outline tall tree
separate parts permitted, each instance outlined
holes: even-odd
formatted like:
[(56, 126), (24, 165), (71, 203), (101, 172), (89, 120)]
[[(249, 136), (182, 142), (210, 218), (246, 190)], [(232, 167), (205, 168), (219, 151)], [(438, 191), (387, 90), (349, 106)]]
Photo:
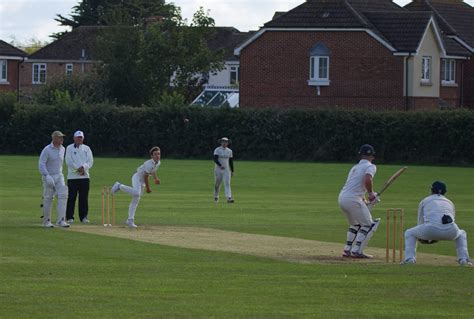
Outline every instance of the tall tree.
[[(218, 52), (213, 52), (208, 48), (207, 41), (213, 34), (214, 21), (202, 8), (195, 13), (190, 25), (182, 18), (178, 8), (171, 19), (164, 18), (148, 22), (141, 26), (131, 25), (105, 28), (98, 42), (99, 59), (104, 62), (99, 69), (99, 74), (110, 90), (111, 98), (122, 104), (129, 104), (138, 106), (144, 104), (151, 104), (162, 96), (173, 91), (178, 92), (189, 100), (193, 97), (194, 91), (199, 89), (202, 75), (221, 68), (222, 54)], [(127, 16), (119, 14), (115, 11), (116, 24), (124, 24), (117, 21), (127, 21)]]
[[(81, 0), (77, 5), (72, 8), (71, 14), (67, 17), (57, 14), (55, 20), (62, 26), (69, 27), (73, 29), (80, 26), (95, 25), (114, 25), (117, 21), (116, 17), (123, 14), (125, 12), (128, 18), (127, 23), (131, 25), (138, 25), (143, 23), (143, 21), (151, 17), (160, 16), (171, 18), (175, 11), (175, 6), (172, 4), (166, 4), (164, 0)], [(59, 32), (51, 36), (57, 38), (67, 32)]]

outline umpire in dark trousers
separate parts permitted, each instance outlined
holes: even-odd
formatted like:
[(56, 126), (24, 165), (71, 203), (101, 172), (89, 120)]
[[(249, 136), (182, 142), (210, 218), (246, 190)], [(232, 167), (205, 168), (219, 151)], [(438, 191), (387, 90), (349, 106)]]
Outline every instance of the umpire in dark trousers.
[(90, 184), (89, 170), (93, 165), (93, 155), (91, 150), (87, 145), (83, 144), (84, 140), (84, 133), (81, 131), (76, 131), (73, 137), (74, 143), (69, 145), (66, 149), (66, 154), (65, 158), (68, 169), (67, 181), (69, 192), (66, 214), (66, 218), (71, 225), (74, 221), (74, 214), (76, 198), (79, 197), (79, 218), (82, 223), (85, 224), (89, 223), (88, 214), (88, 199)]

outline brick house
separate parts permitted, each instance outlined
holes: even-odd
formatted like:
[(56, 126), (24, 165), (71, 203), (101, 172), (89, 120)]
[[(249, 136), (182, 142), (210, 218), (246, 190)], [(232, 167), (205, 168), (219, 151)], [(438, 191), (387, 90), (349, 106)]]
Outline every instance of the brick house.
[(17, 48), (2, 40), (0, 40), (0, 92), (18, 92), (19, 79), (20, 65), (25, 61), (27, 54), (23, 51)]
[(92, 26), (81, 26), (66, 34), (44, 47), (29, 56), (27, 61), (22, 64), (20, 72), (20, 82), (22, 94), (28, 95), (52, 79), (76, 75), (85, 74), (92, 70), (96, 61), (94, 55), (94, 45), (100, 29), (100, 27)]
[[(97, 54), (95, 48), (95, 44), (100, 33), (104, 27), (98, 26), (81, 26), (64, 35), (58, 39), (28, 57), (28, 59), (21, 67), (21, 89), (23, 94), (28, 95), (52, 79), (69, 76), (84, 74), (91, 72), (97, 62)], [(205, 76), (206, 80), (208, 86), (217, 87), (227, 87), (238, 86), (239, 76), (239, 62), (233, 51), (236, 46), (248, 37), (248, 33), (240, 31), (232, 27), (215, 27), (215, 31), (213, 37), (208, 40), (209, 49), (217, 51), (222, 51), (224, 55), (224, 66), (222, 70), (211, 73)]]
[[(253, 36), (234, 50), (240, 58), (240, 103), (242, 107), (364, 108), (400, 110), (434, 108), (441, 106), (458, 107), (461, 102), (461, 72), (452, 72), (453, 68), (462, 69), (471, 54), (462, 45), (443, 34), (432, 12), (411, 12), (388, 0), (309, 0), (285, 13), (279, 13)], [(448, 81), (441, 81), (441, 74), (447, 75)], [(454, 65), (449, 63), (444, 60), (455, 61)], [(449, 86), (445, 91), (444, 85)]]
[[(471, 58), (463, 64), (454, 67), (461, 78), (462, 85), (459, 85), (457, 89), (461, 91), (461, 104), (474, 109), (474, 8), (461, 0), (416, 0), (403, 7), (411, 11), (428, 11), (432, 12), (439, 27), (449, 42), (461, 46), (471, 53)], [(441, 89), (444, 96), (450, 95), (455, 88), (443, 85)]]

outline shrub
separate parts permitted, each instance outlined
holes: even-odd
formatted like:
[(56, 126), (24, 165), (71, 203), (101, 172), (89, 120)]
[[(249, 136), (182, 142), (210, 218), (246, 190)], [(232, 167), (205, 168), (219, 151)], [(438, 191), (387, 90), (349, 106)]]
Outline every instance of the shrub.
[[(183, 106), (151, 107), (118, 107), (108, 104), (98, 104), (87, 106), (80, 104), (67, 107), (56, 105), (23, 105), (17, 108), (9, 120), (4, 134), (0, 135), (0, 144), (3, 153), (38, 153), (49, 140), (50, 133), (58, 128), (70, 136), (75, 130), (80, 129), (86, 132), (86, 141), (98, 155), (144, 156), (151, 145), (160, 145), (166, 157), (189, 158), (210, 158), (219, 137), (228, 136), (234, 141), (232, 148), (237, 158), (244, 159), (323, 161), (354, 161), (358, 147), (365, 143), (373, 144), (377, 152), (377, 162), (399, 162), (437, 164), (455, 163), (460, 164), (474, 164), (474, 112), (464, 111), (416, 112), (410, 113), (396, 112), (275, 110), (217, 109)], [(35, 134), (31, 134), (33, 127)]]

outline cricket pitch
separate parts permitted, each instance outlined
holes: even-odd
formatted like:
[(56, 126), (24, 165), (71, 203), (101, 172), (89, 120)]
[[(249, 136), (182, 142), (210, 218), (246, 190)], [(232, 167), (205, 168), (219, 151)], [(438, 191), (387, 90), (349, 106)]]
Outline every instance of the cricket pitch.
[[(225, 252), (262, 257), (296, 263), (311, 264), (339, 264), (356, 263), (385, 264), (385, 249), (371, 247), (367, 248), (367, 253), (374, 255), (374, 259), (353, 259), (340, 257), (344, 244), (293, 238), (245, 233), (193, 226), (141, 226), (137, 229), (130, 229), (125, 226), (104, 227), (97, 225), (75, 225), (68, 230), (79, 232), (119, 238), (163, 245), (183, 248)], [(417, 263), (421, 265), (457, 266), (455, 256), (450, 256), (422, 253), (417, 253)]]

